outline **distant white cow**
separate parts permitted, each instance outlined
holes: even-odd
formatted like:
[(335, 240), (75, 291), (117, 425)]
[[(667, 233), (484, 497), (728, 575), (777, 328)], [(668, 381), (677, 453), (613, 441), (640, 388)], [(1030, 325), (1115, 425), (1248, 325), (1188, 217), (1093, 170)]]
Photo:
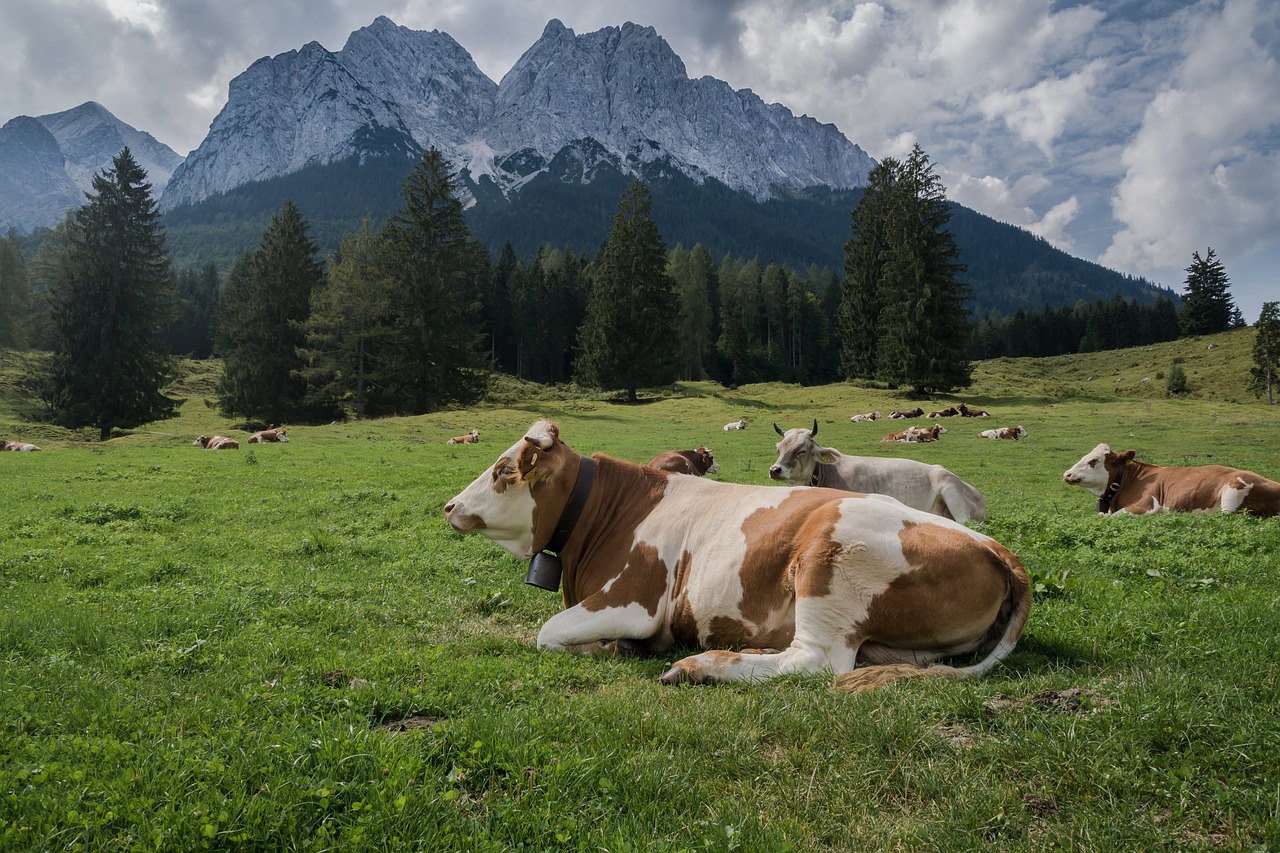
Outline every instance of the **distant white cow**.
[(882, 417), (878, 411), (864, 413), (851, 416), (850, 421), (855, 423), (862, 422), (872, 422)]
[(743, 418), (735, 422), (725, 424), (723, 428), (724, 431), (739, 430), (745, 430), (748, 426), (746, 418)]

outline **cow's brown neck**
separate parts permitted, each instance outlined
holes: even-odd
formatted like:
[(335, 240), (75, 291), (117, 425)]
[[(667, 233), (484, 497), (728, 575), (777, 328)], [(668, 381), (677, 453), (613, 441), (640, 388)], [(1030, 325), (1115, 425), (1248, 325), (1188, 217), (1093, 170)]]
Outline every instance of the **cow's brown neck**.
[(591, 491), (594, 481), (596, 468), (595, 461), (585, 456), (580, 456), (580, 468), (570, 497), (544, 550), (557, 554), (563, 549), (580, 517)]
[(1098, 498), (1097, 511), (1103, 514), (1109, 514), (1112, 510), (1112, 505), (1121, 487), (1121, 483), (1128, 465), (1124, 463), (1111, 475), (1107, 486)]

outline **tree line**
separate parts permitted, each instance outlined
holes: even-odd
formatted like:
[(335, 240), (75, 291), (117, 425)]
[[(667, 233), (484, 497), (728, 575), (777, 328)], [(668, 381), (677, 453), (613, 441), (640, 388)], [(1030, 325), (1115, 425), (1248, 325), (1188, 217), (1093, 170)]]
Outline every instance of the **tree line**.
[[(174, 271), (149, 185), (127, 148), (95, 179), (86, 204), (70, 213), (28, 265), (14, 233), (0, 241), (0, 347), (47, 347), (53, 352), (43, 392), (52, 419), (72, 427), (93, 426), (101, 436), (174, 413), (179, 401), (164, 395), (176, 355), (223, 358), (217, 405), (224, 414), (257, 425), (423, 412), (480, 399), (494, 370), (542, 383), (574, 381), (636, 397), (640, 389), (707, 377), (728, 385), (770, 380), (812, 384), (851, 379), (924, 395), (969, 386), (972, 357), (1048, 355), (1143, 344), (1243, 325), (1220, 260), (1195, 253), (1181, 310), (1165, 298), (1148, 307), (1120, 299), (969, 321), (959, 252), (948, 224), (952, 208), (926, 154), (917, 146), (908, 157), (878, 163), (851, 214), (843, 277), (819, 266), (800, 271), (726, 256), (717, 263), (703, 246), (666, 248), (652, 216), (649, 190), (636, 179), (623, 191), (607, 237), (595, 255), (544, 246), (525, 262), (508, 243), (494, 260), (468, 230), (453, 168), (435, 148), (426, 152), (401, 186), (401, 207), (378, 228), (368, 219), (322, 261), (307, 220), (290, 200), (271, 218), (256, 247), (237, 258), (221, 279), (214, 265)], [(1252, 383), (1270, 394), (1274, 343), (1264, 344)], [(1274, 322), (1264, 309), (1258, 333), (1275, 336)]]

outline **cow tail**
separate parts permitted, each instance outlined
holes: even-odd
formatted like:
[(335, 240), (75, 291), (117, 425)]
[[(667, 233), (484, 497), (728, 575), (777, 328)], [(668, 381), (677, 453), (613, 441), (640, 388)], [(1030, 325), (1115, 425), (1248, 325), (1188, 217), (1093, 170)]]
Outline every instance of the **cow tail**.
[(960, 667), (938, 664), (923, 667), (908, 663), (865, 666), (837, 675), (832, 684), (832, 688), (845, 692), (866, 692), (906, 679), (926, 677), (967, 678), (984, 675), (993, 669), (1014, 650), (1029, 617), (1031, 601), (1031, 589), (1027, 573), (1016, 556), (1001, 547), (994, 553), (1008, 573), (1008, 592), (996, 620), (988, 631), (988, 638), (999, 637), (991, 651), (981, 660), (969, 666)]

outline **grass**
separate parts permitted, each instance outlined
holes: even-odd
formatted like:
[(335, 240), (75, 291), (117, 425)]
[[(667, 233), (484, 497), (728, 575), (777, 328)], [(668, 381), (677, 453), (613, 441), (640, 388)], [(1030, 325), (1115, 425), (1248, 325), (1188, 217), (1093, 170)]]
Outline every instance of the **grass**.
[[(1276, 681), (1280, 647), (1279, 525), (1276, 519), (1219, 516), (1097, 517), (1090, 494), (1061, 484), (1061, 473), (1100, 440), (1168, 465), (1225, 462), (1280, 477), (1280, 451), (1260, 425), (1272, 412), (1234, 388), (1225, 354), (1247, 338), (1236, 332), (1205, 341), (1065, 359), (982, 362), (965, 401), (993, 411), (989, 421), (957, 421), (937, 445), (880, 444), (884, 424), (849, 424), (850, 413), (905, 406), (902, 397), (850, 385), (722, 387), (698, 382), (641, 406), (620, 406), (576, 389), (537, 390), (506, 381), (486, 406), (419, 417), (289, 429), (292, 443), (210, 453), (189, 446), (196, 433), (239, 433), (206, 404), (213, 373), (186, 376), (181, 416), (99, 444), (25, 419), (11, 352), (0, 370), (0, 436), (38, 438), (45, 454), (0, 454), (0, 850), (988, 850), (1263, 850), (1280, 846), (1280, 732)], [(558, 596), (521, 584), (525, 567), (485, 540), (452, 533), (440, 508), (540, 416), (555, 418), (570, 445), (644, 462), (659, 450), (707, 443), (722, 466), (716, 479), (766, 484), (777, 424), (786, 428), (820, 420), (820, 438), (847, 452), (941, 461), (988, 496), (986, 531), (1020, 554), (1039, 587), (1021, 645), (991, 676), (963, 682), (914, 681), (856, 698), (831, 691), (825, 675), (716, 687), (664, 687), (655, 680), (673, 658), (622, 660), (537, 653), (537, 627), (560, 608)], [(1170, 401), (1139, 381), (1180, 356), (1192, 384), (1190, 397)], [(977, 429), (1022, 423), (1030, 433), (1022, 442), (978, 441)], [(475, 426), (482, 444), (447, 447), (445, 439)], [(750, 429), (726, 434), (720, 425), (746, 414)], [(1137, 376), (1133, 387), (1096, 377)]]

